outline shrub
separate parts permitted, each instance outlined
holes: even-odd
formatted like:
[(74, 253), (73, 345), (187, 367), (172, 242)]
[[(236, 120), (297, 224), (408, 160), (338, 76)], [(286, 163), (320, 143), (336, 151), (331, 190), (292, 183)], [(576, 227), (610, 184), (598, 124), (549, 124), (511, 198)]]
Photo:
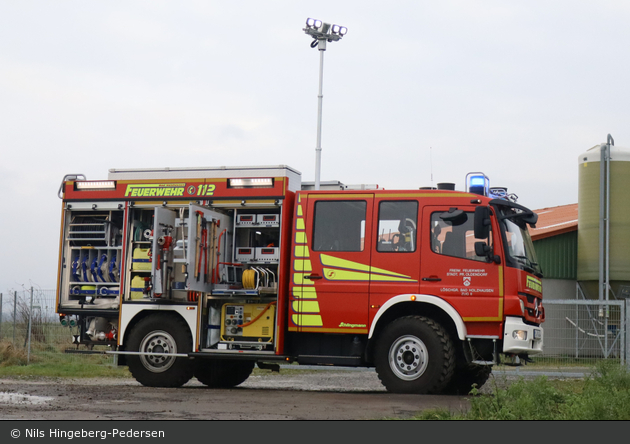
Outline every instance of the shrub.
[(9, 342), (2, 341), (4, 342), (0, 342), (0, 367), (15, 366), (22, 366), (27, 365), (27, 354), (26, 350), (16, 348)]

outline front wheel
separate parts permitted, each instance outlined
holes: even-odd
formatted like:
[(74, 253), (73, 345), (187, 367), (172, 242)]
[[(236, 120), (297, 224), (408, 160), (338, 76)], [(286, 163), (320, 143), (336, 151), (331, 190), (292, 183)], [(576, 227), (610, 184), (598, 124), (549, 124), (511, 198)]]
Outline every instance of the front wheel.
[(420, 316), (407, 316), (395, 320), (385, 327), (376, 343), (375, 354), (375, 366), (379, 378), (388, 391), (396, 393), (438, 393), (447, 385), (453, 374), (455, 366), (455, 351), (451, 340), (447, 332), (437, 323), (431, 319)]
[(130, 333), (127, 349), (129, 351), (140, 351), (142, 355), (129, 355), (127, 359), (129, 370), (137, 381), (146, 386), (157, 387), (178, 387), (186, 383), (192, 378), (193, 372), (191, 363), (188, 358), (169, 356), (164, 354), (188, 354), (192, 349), (192, 336), (186, 323), (180, 318), (162, 314), (152, 314), (139, 321)]

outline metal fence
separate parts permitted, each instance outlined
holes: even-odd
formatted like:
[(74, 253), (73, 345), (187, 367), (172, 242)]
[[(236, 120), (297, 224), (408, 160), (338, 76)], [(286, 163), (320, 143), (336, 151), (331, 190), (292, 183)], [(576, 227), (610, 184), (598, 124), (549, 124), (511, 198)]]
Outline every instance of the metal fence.
[(56, 290), (46, 290), (32, 288), (23, 290), (0, 293), (0, 366), (5, 362), (23, 364), (77, 362), (90, 362), (108, 364), (115, 364), (115, 355), (87, 355), (65, 352), (78, 348), (73, 343), (73, 335), (78, 335), (78, 326), (61, 326), (56, 309)]
[(592, 365), (603, 359), (614, 360), (623, 365), (627, 365), (630, 354), (630, 339), (627, 333), (627, 322), (630, 317), (629, 311), (630, 305), (624, 300), (613, 300), (605, 301), (578, 299), (572, 300), (545, 300), (544, 346), (543, 353), (536, 361), (556, 362), (560, 365)]
[[(623, 365), (630, 365), (630, 337), (627, 333), (627, 324), (630, 319), (630, 305), (624, 300), (604, 301), (577, 299), (570, 300), (544, 300), (546, 319), (544, 326), (544, 345), (543, 354), (535, 358), (536, 362), (556, 364), (560, 366), (581, 365), (590, 366), (603, 359), (614, 360)], [(73, 335), (78, 334), (78, 326), (62, 326), (56, 313), (56, 295), (55, 290), (32, 289), (0, 293), (0, 344), (11, 347), (24, 355), (27, 364), (32, 363), (97, 360), (105, 364), (115, 365), (116, 360), (115, 355), (87, 355), (65, 352), (78, 348), (72, 342)], [(0, 354), (0, 366), (4, 356)]]

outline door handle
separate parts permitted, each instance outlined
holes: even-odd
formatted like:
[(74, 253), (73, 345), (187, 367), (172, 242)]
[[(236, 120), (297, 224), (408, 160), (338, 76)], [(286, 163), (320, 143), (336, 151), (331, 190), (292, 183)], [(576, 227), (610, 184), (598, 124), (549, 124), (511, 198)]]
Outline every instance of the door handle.
[(316, 280), (324, 278), (320, 275), (314, 274), (310, 274), (312, 275), (304, 276), (304, 279), (312, 280)]
[(429, 276), (431, 277), (426, 277), (422, 278), (422, 281), (441, 281), (441, 278), (440, 278), (436, 276)]

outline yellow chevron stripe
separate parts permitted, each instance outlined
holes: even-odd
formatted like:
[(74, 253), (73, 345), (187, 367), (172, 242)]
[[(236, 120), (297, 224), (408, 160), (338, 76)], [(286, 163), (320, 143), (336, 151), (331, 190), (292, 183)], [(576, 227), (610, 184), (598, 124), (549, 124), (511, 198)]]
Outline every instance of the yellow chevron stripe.
[(312, 315), (294, 314), (292, 316), (292, 320), (296, 325), (304, 327), (319, 327), (323, 326), (322, 319), (320, 315)]
[(298, 258), (309, 258), (309, 250), (307, 246), (296, 245), (295, 248), (295, 257)]
[(295, 313), (320, 313), (320, 309), (317, 301), (292, 301), (292, 308)]
[(298, 244), (306, 244), (307, 242), (306, 233), (302, 231), (302, 232), (299, 231), (295, 233), (295, 243)]
[(398, 277), (409, 279), (412, 277), (395, 272), (363, 264), (356, 262), (338, 258), (324, 254), (320, 254), (320, 259), (323, 265), (331, 267), (342, 268), (355, 271), (369, 272)]
[(311, 198), (340, 199), (345, 199), (352, 198), (350, 199), (361, 198), (371, 198), (375, 195), (371, 194), (348, 194), (342, 193), (344, 194), (311, 194), (307, 197)]
[(312, 270), (312, 265), (310, 260), (306, 259), (304, 260), (295, 260), (294, 263), (294, 271), (303, 272), (311, 272)]
[(456, 197), (465, 197), (476, 196), (473, 194), (463, 192), (457, 193), (437, 193), (433, 192), (429, 193), (424, 193), (394, 193), (380, 194), (376, 197), (381, 198), (410, 198), (414, 197), (415, 198), (419, 197), (426, 198), (433, 198)]
[(293, 297), (297, 299), (317, 299), (317, 295), (315, 287), (293, 287), (292, 292)]
[(302, 218), (298, 218), (296, 221), (296, 229), (299, 230), (305, 230), (305, 226), (304, 219)]
[(360, 281), (399, 282), (417, 282), (417, 281), (407, 277), (397, 276), (382, 275), (371, 273), (367, 273), (349, 270), (345, 270), (328, 268), (324, 268), (323, 272), (326, 280), (333, 281)]
[[(301, 332), (334, 333), (348, 333), (365, 334), (369, 333), (367, 328), (355, 328), (351, 329), (345, 328), (315, 328), (303, 327), (299, 329)], [(297, 327), (292, 330), (290, 327), (288, 331), (298, 331)]]

